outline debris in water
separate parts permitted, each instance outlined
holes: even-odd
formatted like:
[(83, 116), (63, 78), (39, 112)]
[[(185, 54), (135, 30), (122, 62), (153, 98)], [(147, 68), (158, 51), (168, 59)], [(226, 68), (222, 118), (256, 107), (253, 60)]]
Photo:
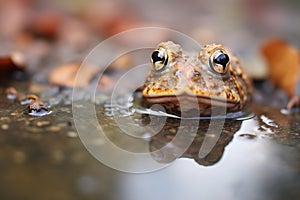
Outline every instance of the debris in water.
[(21, 105), (27, 105), (28, 110), (28, 114), (32, 116), (42, 116), (47, 115), (52, 113), (52, 111), (50, 111), (49, 107), (44, 104), (39, 98), (39, 97), (33, 94), (26, 95), (22, 93), (19, 93), (16, 89), (12, 87), (8, 87), (5, 92), (7, 94), (7, 98), (12, 100), (17, 99), (17, 101), (19, 101)]
[(28, 114), (32, 116), (38, 116), (36, 117), (47, 115), (52, 113), (53, 112), (49, 110), (49, 109), (44, 103), (39, 100), (34, 100), (30, 102), (27, 107), (28, 107), (29, 111), (28, 109)]
[(35, 95), (31, 94), (32, 95), (24, 95), (22, 99), (18, 99), (20, 100), (20, 104), (23, 105), (29, 104), (33, 101), (35, 101), (39, 99), (40, 98)]
[[(23, 72), (23, 74), (26, 70), (26, 67), (24, 55), (22, 53), (18, 52), (12, 52), (11, 55), (0, 57), (0, 76), (3, 77), (19, 74), (17, 73)], [(22, 76), (18, 76), (20, 77), (15, 77), (21, 79), (22, 79)]]
[(8, 87), (5, 91), (6, 94), (8, 99), (10, 100), (14, 100), (18, 97), (17, 96), (18, 93), (14, 87)]

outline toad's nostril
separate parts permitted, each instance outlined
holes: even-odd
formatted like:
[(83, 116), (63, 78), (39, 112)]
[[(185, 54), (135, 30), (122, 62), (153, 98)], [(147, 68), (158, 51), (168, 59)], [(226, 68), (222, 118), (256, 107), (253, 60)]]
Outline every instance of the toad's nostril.
[(200, 77), (201, 76), (200, 72), (196, 71), (194, 71), (194, 77)]

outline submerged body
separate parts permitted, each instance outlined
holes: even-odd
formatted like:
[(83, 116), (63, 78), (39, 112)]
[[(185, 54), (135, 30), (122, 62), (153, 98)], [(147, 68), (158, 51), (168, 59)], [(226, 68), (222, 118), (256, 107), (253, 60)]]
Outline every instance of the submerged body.
[(239, 111), (246, 107), (251, 99), (252, 87), (251, 82), (247, 76), (242, 70), (238, 60), (220, 45), (213, 44), (204, 46), (199, 52), (192, 53), (183, 51), (180, 45), (170, 41), (160, 43), (157, 48), (152, 54), (151, 59), (152, 67), (146, 79), (142, 93), (144, 99), (147, 104), (159, 104), (165, 107), (168, 113), (180, 113), (183, 111), (197, 109), (201, 115), (210, 115), (214, 109), (221, 108), (228, 112), (234, 112)]

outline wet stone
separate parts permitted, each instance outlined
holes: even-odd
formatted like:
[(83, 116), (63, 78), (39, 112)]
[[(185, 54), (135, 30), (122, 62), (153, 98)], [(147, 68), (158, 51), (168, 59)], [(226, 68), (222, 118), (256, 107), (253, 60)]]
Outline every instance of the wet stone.
[(175, 134), (176, 133), (176, 129), (175, 128), (171, 128), (170, 131), (171, 133)]
[(61, 127), (57, 126), (51, 126), (47, 128), (47, 130), (53, 132), (57, 132), (61, 130)]
[(49, 121), (38, 121), (37, 123), (36, 121), (36, 126), (39, 127), (44, 127), (49, 125), (52, 123)]
[(8, 117), (2, 117), (1, 116), (0, 121), (9, 123), (10, 121), (11, 123), (11, 119)]
[(32, 103), (30, 102), (35, 101), (39, 99), (36, 95), (29, 95), (25, 96), (22, 100), (21, 98), (20, 102), (21, 105), (26, 105)]
[(12, 116), (16, 116), (20, 114), (18, 113), (14, 112), (10, 114)]
[(52, 111), (43, 103), (39, 101), (33, 101), (27, 106), (28, 108), (28, 114), (32, 116), (42, 116), (47, 115), (52, 113)]
[(8, 88), (7, 88), (5, 92), (7, 95), (7, 99), (11, 100), (15, 100), (17, 97), (17, 92), (15, 88), (11, 87), (10, 87)]
[(78, 136), (78, 134), (77, 133), (73, 131), (69, 131), (68, 133), (67, 131), (67, 136), (71, 138), (77, 138)]
[(7, 124), (2, 124), (1, 127), (2, 130), (8, 130), (9, 129), (9, 125)]

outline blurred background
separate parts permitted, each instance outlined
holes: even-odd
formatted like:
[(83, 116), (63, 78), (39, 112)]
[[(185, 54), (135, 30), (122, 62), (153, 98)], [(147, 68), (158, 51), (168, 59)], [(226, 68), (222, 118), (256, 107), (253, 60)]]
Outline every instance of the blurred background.
[[(46, 73), (49, 68), (61, 63), (76, 60), (82, 60), (90, 50), (103, 40), (122, 31), (137, 27), (154, 26), (170, 28), (179, 31), (192, 37), (202, 45), (213, 42), (223, 44), (234, 50), (234, 52), (240, 56), (245, 68), (252, 76), (260, 78), (267, 76), (267, 71), (259, 53), (259, 48), (263, 41), (275, 37), (284, 38), (299, 47), (299, 1), (267, 0), (229, 0), (225, 2), (217, 0), (205, 1), (188, 0), (186, 1), (172, 0), (160, 1), (156, 0), (150, 1), (143, 0), (139, 1), (131, 0), (122, 1), (118, 0), (72, 0), (57, 1), (35, 0), (14, 0), (8, 1), (0, 0), (0, 23), (1, 27), (0, 34), (0, 40), (1, 46), (0, 55), (8, 54), (12, 51), (19, 51), (24, 52), (30, 72), (35, 73), (37, 69), (40, 73)], [(45, 78), (41, 75), (35, 78), (41, 81)]]
[[(192, 160), (184, 158), (166, 170), (140, 175), (135, 175), (118, 172), (101, 164), (88, 153), (77, 136), (72, 119), (70, 104), (62, 105), (47, 118), (24, 118), (24, 108), (18, 105), (8, 103), (4, 95), (0, 100), (2, 106), (0, 114), (0, 199), (31, 199), (57, 199), (61, 200), (76, 199), (217, 199), (297, 199), (299, 195), (299, 143), (289, 146), (271, 145), (269, 141), (253, 143), (242, 140), (236, 140), (228, 147), (226, 156), (217, 164), (210, 167), (199, 166)], [(194, 0), (150, 0), (0, 0), (0, 56), (4, 57), (17, 51), (22, 53), (25, 61), (27, 74), (25, 78), (17, 74), (15, 79), (26, 81), (16, 84), (27, 91), (44, 91), (48, 84), (66, 84), (64, 77), (57, 83), (51, 77), (51, 73), (56, 67), (75, 61), (80, 63), (94, 47), (102, 41), (120, 32), (133, 28), (149, 26), (170, 28), (181, 32), (195, 39), (201, 46), (210, 43), (221, 43), (233, 50), (239, 57), (246, 71), (253, 79), (261, 81), (268, 78), (268, 69), (265, 61), (260, 52), (262, 43), (273, 38), (281, 38), (300, 48), (300, 0), (212, 0), (208, 1)], [(2, 94), (5, 87), (14, 84), (3, 69), (0, 81)], [(148, 35), (156, 40), (165, 37), (158, 35)], [(272, 130), (271, 126), (262, 125), (266, 132)], [(299, 134), (299, 124), (292, 130)], [(61, 87), (51, 94), (56, 95), (60, 92)], [(292, 150), (297, 145), (296, 153)], [(258, 122), (249, 126), (257, 126)], [(127, 45), (124, 40), (121, 45)], [(142, 39), (136, 36), (137, 41)]]

